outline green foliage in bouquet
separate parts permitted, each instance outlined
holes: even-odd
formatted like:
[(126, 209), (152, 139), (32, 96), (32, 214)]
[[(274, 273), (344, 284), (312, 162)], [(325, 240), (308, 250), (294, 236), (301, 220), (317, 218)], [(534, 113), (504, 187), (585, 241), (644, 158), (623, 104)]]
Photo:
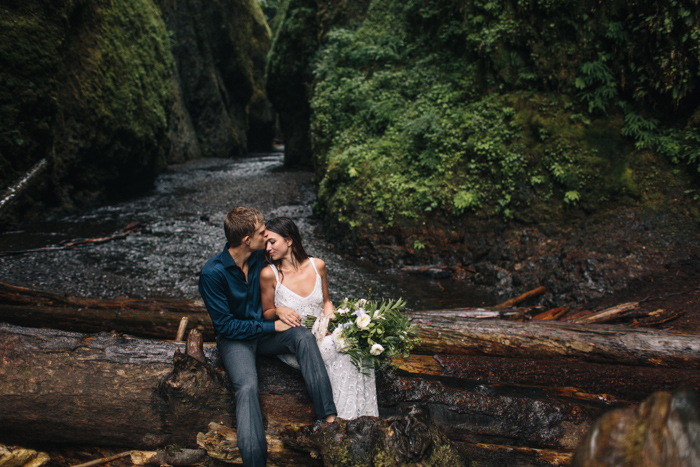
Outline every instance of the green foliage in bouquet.
[[(350, 299), (346, 298), (335, 311), (335, 316), (328, 325), (328, 330), (338, 351), (348, 354), (359, 371), (365, 372), (374, 369), (392, 369), (392, 359), (397, 356), (408, 357), (411, 350), (422, 341), (417, 335), (417, 326), (411, 324), (406, 316), (402, 312), (406, 303), (401, 299), (378, 302), (364, 299)], [(316, 318), (308, 317), (304, 324), (311, 329)]]

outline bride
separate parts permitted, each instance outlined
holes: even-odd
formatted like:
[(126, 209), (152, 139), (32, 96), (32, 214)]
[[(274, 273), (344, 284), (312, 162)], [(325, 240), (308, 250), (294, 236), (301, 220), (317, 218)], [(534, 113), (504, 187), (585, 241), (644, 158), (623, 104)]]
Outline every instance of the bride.
[[(349, 355), (336, 350), (331, 336), (326, 333), (328, 319), (333, 317), (334, 307), (329, 298), (327, 278), (325, 263), (321, 259), (309, 257), (303, 247), (300, 234), (295, 223), (289, 217), (277, 217), (266, 222), (266, 246), (267, 258), (270, 264), (261, 271), (260, 281), (263, 316), (268, 320), (279, 319), (292, 326), (301, 326), (306, 316), (315, 316), (317, 320), (314, 330), (322, 357), (332, 386), (334, 403), (338, 412), (337, 416), (344, 419), (353, 419), (364, 415), (378, 416), (375, 376), (373, 371), (363, 375), (353, 364)], [(279, 357), (284, 361), (298, 369), (298, 364), (292, 355)]]

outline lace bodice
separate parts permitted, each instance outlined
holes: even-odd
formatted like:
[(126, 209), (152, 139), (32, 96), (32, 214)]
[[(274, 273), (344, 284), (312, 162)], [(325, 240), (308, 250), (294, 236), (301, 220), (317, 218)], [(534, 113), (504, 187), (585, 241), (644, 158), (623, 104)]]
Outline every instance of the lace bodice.
[(314, 289), (309, 296), (303, 297), (292, 291), (280, 282), (279, 272), (274, 265), (270, 265), (277, 280), (277, 284), (275, 288), (274, 302), (276, 307), (283, 306), (291, 309), (297, 312), (301, 317), (303, 322), (307, 316), (313, 316), (318, 317), (322, 316), (323, 310), (323, 293), (322, 280), (316, 269), (314, 261), (310, 258), (311, 263), (316, 273), (316, 281)]

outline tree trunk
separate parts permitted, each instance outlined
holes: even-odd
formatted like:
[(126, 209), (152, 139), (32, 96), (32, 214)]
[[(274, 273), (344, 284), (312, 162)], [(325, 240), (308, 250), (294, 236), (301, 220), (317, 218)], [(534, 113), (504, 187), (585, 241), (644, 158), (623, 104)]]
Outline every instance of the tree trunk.
[[(608, 325), (575, 324), (547, 321), (525, 322), (509, 321), (515, 312), (475, 309), (409, 311), (407, 316), (420, 327), (419, 334), (423, 341), (414, 351), (423, 354), (444, 354), (483, 355), (540, 360), (567, 358), (582, 361), (640, 366), (653, 366), (675, 368), (700, 368), (700, 337), (651, 329)], [(120, 298), (107, 300), (64, 297), (60, 295), (0, 284), (0, 321), (23, 326), (44, 327), (89, 333), (112, 330), (140, 337), (167, 339), (176, 339), (182, 318), (187, 315), (189, 327), (199, 329), (205, 341), (214, 341), (214, 334), (210, 319), (201, 301), (187, 300), (144, 300)], [(478, 319), (485, 317), (505, 319)]]
[[(214, 421), (235, 427), (233, 401), (227, 388), (226, 379), (213, 346), (205, 346), (204, 352), (212, 366), (183, 354), (185, 343), (163, 342), (107, 334), (87, 335), (57, 331), (32, 329), (0, 324), (0, 439), (12, 442), (49, 442), (120, 446), (136, 449), (152, 449), (171, 444), (195, 448), (197, 433), (207, 431), (208, 423)], [(421, 406), (450, 440), (465, 444), (513, 445), (548, 450), (572, 450), (593, 420), (614, 404), (601, 400), (576, 399), (576, 394), (558, 395), (544, 389), (482, 384), (449, 376), (380, 373), (377, 378), (380, 412), (384, 418), (398, 414), (408, 407)], [(260, 357), (258, 366), (261, 405), (266, 418), (268, 435), (293, 438), (299, 428), (314, 423), (313, 409), (299, 373), (273, 358)], [(286, 450), (281, 457), (292, 462), (295, 454)]]

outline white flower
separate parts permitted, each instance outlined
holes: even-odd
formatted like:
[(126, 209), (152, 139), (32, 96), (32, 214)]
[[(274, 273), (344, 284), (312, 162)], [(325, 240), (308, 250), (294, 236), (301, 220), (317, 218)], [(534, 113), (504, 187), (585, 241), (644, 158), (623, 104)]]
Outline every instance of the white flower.
[(344, 328), (337, 327), (332, 334), (332, 339), (335, 344), (338, 351), (343, 352), (349, 349), (349, 345), (347, 341), (342, 334)]
[(367, 305), (367, 300), (363, 298), (364, 299), (359, 299), (356, 303), (356, 305), (359, 307), (363, 307), (366, 303)]
[(365, 314), (360, 314), (357, 318), (355, 322), (359, 329), (366, 329), (369, 325), (371, 321), (371, 317), (369, 315)]
[(350, 310), (346, 307), (342, 307), (335, 310), (340, 314), (345, 314), (349, 312)]
[(377, 356), (381, 354), (384, 350), (384, 347), (380, 344), (376, 343), (371, 347), (370, 351), (371, 355)]

